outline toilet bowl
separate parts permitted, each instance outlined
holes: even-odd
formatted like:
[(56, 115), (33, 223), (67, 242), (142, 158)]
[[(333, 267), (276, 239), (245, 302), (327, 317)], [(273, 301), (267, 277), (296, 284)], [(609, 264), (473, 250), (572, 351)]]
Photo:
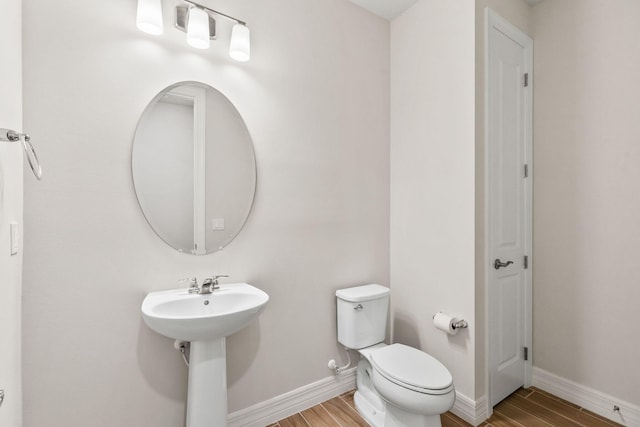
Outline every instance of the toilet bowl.
[(357, 410), (368, 423), (375, 427), (441, 427), (440, 414), (450, 410), (455, 401), (455, 392), (451, 374), (442, 363), (428, 354), (417, 349), (401, 344), (383, 344), (386, 329), (389, 295), (389, 289), (378, 285), (366, 285), (336, 291), (338, 309), (338, 340), (348, 348), (356, 350), (360, 353), (361, 358), (358, 364), (356, 376), (357, 388), (354, 399)]

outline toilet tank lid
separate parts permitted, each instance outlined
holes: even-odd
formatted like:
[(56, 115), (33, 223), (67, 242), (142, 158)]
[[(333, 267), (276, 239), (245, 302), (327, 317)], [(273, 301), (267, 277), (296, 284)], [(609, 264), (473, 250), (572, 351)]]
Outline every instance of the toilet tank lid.
[(390, 289), (386, 287), (376, 284), (368, 284), (370, 285), (365, 285), (342, 289), (336, 291), (336, 296), (340, 299), (350, 302), (362, 302), (386, 296), (390, 294)]

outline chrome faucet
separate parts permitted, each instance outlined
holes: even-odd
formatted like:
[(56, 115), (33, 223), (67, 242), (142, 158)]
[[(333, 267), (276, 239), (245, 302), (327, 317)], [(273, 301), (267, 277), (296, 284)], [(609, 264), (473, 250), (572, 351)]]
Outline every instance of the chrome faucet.
[(220, 288), (218, 281), (219, 278), (228, 277), (228, 275), (216, 275), (211, 278), (206, 278), (203, 282), (201, 287), (199, 291), (199, 294), (209, 294), (213, 292), (215, 290)]

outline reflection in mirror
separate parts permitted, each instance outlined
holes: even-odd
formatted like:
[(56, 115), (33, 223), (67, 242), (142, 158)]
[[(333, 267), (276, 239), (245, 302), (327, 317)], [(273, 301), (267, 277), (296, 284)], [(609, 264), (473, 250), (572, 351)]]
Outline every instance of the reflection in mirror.
[(203, 254), (214, 252), (229, 244), (244, 225), (252, 206), (256, 183), (255, 157), (252, 143), (244, 122), (236, 109), (224, 95), (208, 85), (192, 82), (174, 84), (163, 91), (152, 100), (142, 115), (135, 133), (132, 156), (132, 170), (135, 189), (140, 205), (149, 224), (164, 241), (181, 252)]

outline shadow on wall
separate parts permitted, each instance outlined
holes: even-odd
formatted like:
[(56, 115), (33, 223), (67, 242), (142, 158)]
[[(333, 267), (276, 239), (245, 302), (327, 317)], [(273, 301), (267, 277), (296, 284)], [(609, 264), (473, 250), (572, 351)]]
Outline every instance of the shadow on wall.
[(228, 337), (226, 346), (227, 350), (227, 385), (229, 389), (248, 372), (250, 367), (255, 361), (261, 340), (261, 335), (260, 320), (254, 322), (242, 330)]
[(392, 335), (394, 343), (401, 343), (419, 349), (421, 348), (420, 339), (420, 334), (416, 323), (411, 316), (406, 314), (401, 311), (395, 311), (393, 321), (393, 331)]
[[(162, 336), (148, 328), (141, 318), (138, 336), (137, 349), (138, 365), (147, 383), (160, 394), (176, 401), (186, 401), (188, 380), (188, 368), (184, 363), (180, 352), (174, 349), (173, 340)], [(231, 351), (231, 357), (227, 357), (228, 386), (230, 387), (244, 375), (255, 360), (260, 343), (260, 322), (255, 322), (242, 331), (227, 337), (227, 355)], [(240, 346), (233, 343), (242, 343), (241, 350), (233, 351)]]
[(162, 336), (148, 328), (141, 317), (139, 324), (139, 329), (137, 347), (138, 366), (147, 383), (160, 394), (176, 401), (186, 401), (188, 368), (184, 363), (180, 352), (174, 349), (173, 340)]

